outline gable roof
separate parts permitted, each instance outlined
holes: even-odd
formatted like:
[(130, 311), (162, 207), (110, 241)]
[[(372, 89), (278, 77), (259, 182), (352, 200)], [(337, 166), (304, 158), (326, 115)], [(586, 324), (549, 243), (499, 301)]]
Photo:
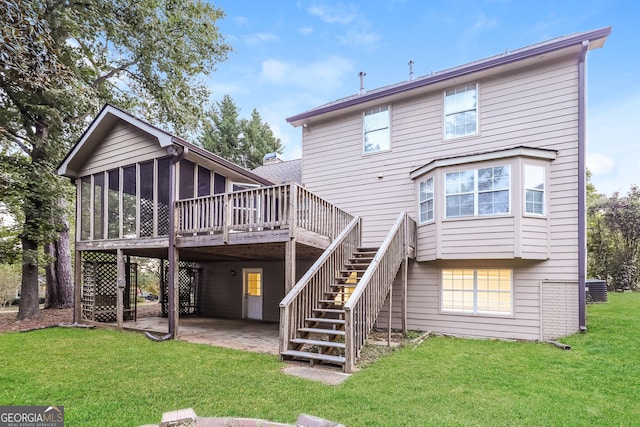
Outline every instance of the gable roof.
[(297, 159), (295, 160), (285, 161), (277, 163), (262, 165), (254, 169), (253, 172), (277, 184), (294, 183), (302, 183), (302, 159)]
[(163, 148), (176, 145), (188, 148), (189, 152), (212, 161), (225, 168), (264, 185), (273, 185), (270, 181), (242, 167), (204, 149), (190, 143), (140, 119), (110, 104), (106, 104), (88, 127), (80, 138), (67, 154), (58, 168), (58, 175), (73, 178), (77, 177), (78, 170), (92, 154), (96, 148), (118, 122), (124, 122), (141, 130), (156, 140), (159, 146)]
[(367, 102), (395, 96), (400, 96), (409, 91), (414, 91), (419, 89), (428, 90), (429, 86), (449, 80), (484, 71), (486, 72), (498, 67), (503, 67), (524, 60), (538, 58), (573, 47), (580, 48), (584, 42), (588, 43), (588, 50), (602, 47), (606, 39), (611, 32), (610, 27), (560, 37), (490, 57), (406, 81), (367, 91), (363, 94), (357, 94), (331, 102), (285, 119), (295, 127), (306, 124), (312, 119), (333, 113), (351, 107), (356, 107)]

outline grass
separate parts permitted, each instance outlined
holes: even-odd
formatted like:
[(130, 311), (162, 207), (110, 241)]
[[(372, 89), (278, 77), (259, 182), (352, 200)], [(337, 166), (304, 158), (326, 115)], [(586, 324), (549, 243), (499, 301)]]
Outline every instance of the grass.
[(104, 330), (48, 329), (26, 333), (0, 334), (0, 405), (64, 405), (66, 426), (134, 426), (158, 422), (163, 411), (192, 407), (201, 416), (251, 417), (293, 423), (300, 413), (309, 413), (353, 426), (451, 425), (456, 426), (531, 426), (638, 425), (640, 417), (640, 294), (609, 294), (609, 303), (588, 306), (588, 333), (571, 336), (562, 341), (572, 346), (572, 351), (564, 351), (546, 344), (445, 338), (429, 338), (416, 348), (409, 346), (396, 351), (361, 370), (340, 386), (330, 386), (284, 375), (277, 357), (180, 342), (153, 343), (140, 334)]

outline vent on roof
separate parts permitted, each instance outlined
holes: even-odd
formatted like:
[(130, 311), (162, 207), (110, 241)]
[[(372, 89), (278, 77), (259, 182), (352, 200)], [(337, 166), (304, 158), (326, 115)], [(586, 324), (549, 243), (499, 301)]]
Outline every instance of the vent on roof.
[(263, 160), (263, 165), (267, 165), (281, 163), (283, 162), (283, 160), (276, 151), (271, 153), (268, 153), (264, 155)]
[(414, 73), (413, 69), (414, 61), (412, 60), (410, 60), (408, 64), (409, 66), (409, 81), (414, 80)]
[(359, 92), (361, 95), (366, 93), (364, 86), (364, 78), (366, 75), (366, 73), (362, 71), (358, 74), (360, 78), (360, 88)]

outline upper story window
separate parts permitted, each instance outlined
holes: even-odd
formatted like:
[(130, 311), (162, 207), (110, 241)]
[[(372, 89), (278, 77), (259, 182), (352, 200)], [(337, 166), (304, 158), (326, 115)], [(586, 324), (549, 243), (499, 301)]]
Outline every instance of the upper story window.
[(448, 173), (445, 176), (446, 186), (445, 190), (446, 204), (446, 218), (470, 216), (480, 216), (506, 214), (510, 213), (510, 165), (505, 165), (491, 167), (466, 170)]
[(434, 220), (434, 181), (433, 177), (424, 180), (419, 182), (419, 213), (420, 223), (425, 223)]
[(535, 215), (545, 215), (545, 167), (540, 165), (534, 165), (526, 164), (524, 168), (525, 206), (525, 213)]
[(363, 119), (363, 152), (366, 154), (389, 150), (390, 148), (390, 129), (389, 106), (381, 106), (365, 111)]
[(478, 128), (477, 117), (477, 96), (478, 90), (476, 84), (470, 84), (450, 89), (445, 91), (444, 100), (444, 113), (445, 139), (447, 139), (469, 135), (477, 133)]

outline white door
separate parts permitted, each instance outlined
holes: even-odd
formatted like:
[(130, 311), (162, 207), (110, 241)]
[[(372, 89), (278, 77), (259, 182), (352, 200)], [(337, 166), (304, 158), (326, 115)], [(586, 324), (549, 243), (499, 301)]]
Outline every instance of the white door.
[(262, 269), (243, 269), (244, 285), (244, 317), (249, 319), (262, 320)]

